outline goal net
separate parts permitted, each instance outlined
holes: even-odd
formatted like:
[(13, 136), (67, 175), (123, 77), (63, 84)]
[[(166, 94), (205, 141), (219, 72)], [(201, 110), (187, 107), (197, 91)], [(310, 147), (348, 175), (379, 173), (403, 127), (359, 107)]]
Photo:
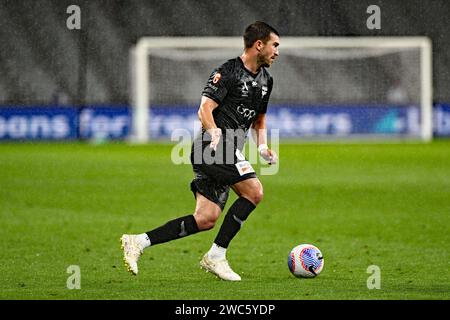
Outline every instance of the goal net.
[[(312, 138), (327, 139), (368, 138), (372, 139), (411, 138), (427, 141), (432, 138), (432, 87), (431, 42), (427, 37), (281, 37), (279, 50), (281, 54), (269, 70), (275, 80), (267, 116), (268, 128), (278, 129), (281, 138)], [(130, 52), (131, 88), (130, 103), (133, 107), (132, 141), (145, 142), (152, 138), (170, 138), (170, 131), (179, 127), (192, 131), (195, 127), (196, 115), (202, 91), (212, 70), (229, 59), (239, 56), (243, 50), (242, 37), (143, 37)]]

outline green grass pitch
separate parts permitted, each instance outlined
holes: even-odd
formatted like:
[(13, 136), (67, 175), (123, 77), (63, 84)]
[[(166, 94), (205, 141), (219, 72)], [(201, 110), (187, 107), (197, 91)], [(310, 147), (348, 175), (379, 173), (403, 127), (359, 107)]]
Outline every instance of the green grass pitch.
[[(0, 144), (0, 224), (1, 230), (0, 299), (284, 299), (291, 300), (314, 299), (450, 299), (450, 141), (437, 141), (430, 144), (411, 143), (399, 144), (280, 144), (280, 172), (273, 176), (260, 176), (265, 192), (265, 199), (249, 218), (230, 246), (228, 256), (231, 265), (243, 278), (238, 284), (221, 281), (199, 269), (199, 260), (209, 248), (218, 230), (218, 225), (212, 230), (147, 249), (141, 259), (139, 276), (132, 276), (124, 270), (119, 240), (122, 233), (142, 233), (160, 225), (173, 218), (193, 212), (194, 200), (189, 187), (192, 174), (190, 165), (173, 165), (170, 158), (172, 145), (163, 143), (138, 146), (119, 144), (94, 145), (79, 143)], [(315, 279), (297, 279), (290, 274), (287, 265), (287, 256), (291, 248), (301, 243), (311, 243), (321, 248), (325, 261), (324, 271)], [(68, 269), (71, 265), (80, 266), (80, 289), (67, 289)], [(367, 281), (371, 274), (366, 271), (371, 264), (380, 267), (380, 289), (368, 290)], [(236, 197), (233, 193), (227, 205), (226, 210)]]

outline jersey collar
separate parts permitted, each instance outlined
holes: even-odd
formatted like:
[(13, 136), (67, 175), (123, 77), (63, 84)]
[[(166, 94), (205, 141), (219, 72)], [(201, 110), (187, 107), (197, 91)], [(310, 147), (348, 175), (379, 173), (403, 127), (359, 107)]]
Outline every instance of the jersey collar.
[(237, 57), (241, 65), (244, 70), (250, 75), (254, 78), (256, 78), (259, 74), (261, 71), (263, 67), (260, 67), (257, 73), (256, 74), (247, 69), (240, 56)]

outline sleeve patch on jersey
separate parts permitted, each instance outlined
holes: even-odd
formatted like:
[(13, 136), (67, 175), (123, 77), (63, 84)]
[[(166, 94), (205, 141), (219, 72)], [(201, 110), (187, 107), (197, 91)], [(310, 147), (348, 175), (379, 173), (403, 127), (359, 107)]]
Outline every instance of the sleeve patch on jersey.
[(255, 172), (253, 168), (249, 162), (247, 161), (241, 161), (235, 164), (235, 165), (238, 170), (238, 171), (241, 176), (246, 174)]
[(222, 76), (221, 75), (218, 71), (214, 76), (212, 81), (215, 85), (220, 80)]

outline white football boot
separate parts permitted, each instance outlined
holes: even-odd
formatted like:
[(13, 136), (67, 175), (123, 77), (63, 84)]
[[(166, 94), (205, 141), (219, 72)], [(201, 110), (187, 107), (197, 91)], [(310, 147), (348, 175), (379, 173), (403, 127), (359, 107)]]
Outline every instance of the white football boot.
[(231, 281), (241, 281), (241, 277), (231, 269), (226, 259), (211, 259), (206, 253), (200, 262), (200, 266), (208, 272), (210, 272), (216, 275), (220, 278), (224, 280)]
[(128, 271), (132, 273), (133, 275), (137, 275), (138, 271), (138, 267), (137, 263), (139, 259), (143, 252), (143, 248), (138, 242), (135, 235), (131, 235), (125, 234), (120, 238), (121, 242), (121, 247), (124, 251), (124, 255), (123, 259), (126, 267)]

